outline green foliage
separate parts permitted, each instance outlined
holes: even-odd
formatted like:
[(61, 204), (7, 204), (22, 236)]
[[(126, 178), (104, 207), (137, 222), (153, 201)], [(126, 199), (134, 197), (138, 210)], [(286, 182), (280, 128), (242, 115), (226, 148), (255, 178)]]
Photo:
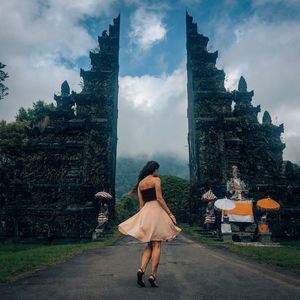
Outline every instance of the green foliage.
[(41, 127), (45, 126), (45, 121), (51, 112), (55, 110), (55, 107), (53, 103), (47, 104), (49, 103), (46, 103), (42, 100), (38, 100), (37, 102), (33, 103), (33, 108), (28, 108), (27, 110), (22, 107), (18, 110), (18, 112), (16, 116), (16, 121), (30, 121), (32, 126), (33, 125), (40, 125)]
[(288, 268), (294, 271), (300, 271), (300, 241), (283, 241), (280, 243), (280, 247), (274, 247), (271, 245), (266, 245), (262, 247), (248, 246), (236, 243), (234, 244), (229, 242), (217, 241), (211, 238), (209, 238), (199, 233), (200, 227), (196, 226), (190, 226), (187, 224), (179, 224), (180, 228), (185, 232), (189, 233), (194, 239), (202, 243), (218, 248), (225, 248), (236, 253), (252, 258), (265, 263), (273, 264)]
[(16, 154), (20, 153), (22, 147), (26, 144), (27, 140), (26, 133), (26, 129), (29, 125), (29, 121), (15, 122), (8, 122), (8, 124), (5, 120), (1, 120), (3, 121), (0, 121), (0, 152), (1, 154), (5, 153)]
[(161, 176), (161, 184), (163, 196), (168, 206), (174, 215), (175, 215), (178, 222), (188, 222), (190, 217), (190, 183), (188, 180), (184, 179), (174, 176)]
[(138, 212), (138, 200), (137, 196), (124, 196), (116, 203), (115, 208), (115, 221), (118, 224), (122, 222), (130, 217), (137, 212)]
[(15, 279), (28, 272), (62, 262), (66, 259), (82, 252), (86, 250), (100, 248), (112, 243), (121, 235), (116, 229), (112, 234), (108, 234), (104, 240), (100, 242), (93, 242), (77, 243), (57, 245), (47, 245), (25, 244), (16, 244), (0, 245), (0, 282), (7, 282)]
[(4, 98), (4, 97), (8, 95), (8, 87), (7, 87), (2, 83), (6, 80), (5, 79), (9, 77), (7, 73), (2, 70), (7, 65), (4, 65), (4, 64), (0, 62), (0, 100)]
[(52, 103), (48, 104), (40, 100), (33, 104), (33, 108), (26, 110), (22, 107), (20, 108), (16, 118), (16, 122), (7, 122), (4, 120), (0, 121), (0, 154), (18, 154), (21, 152), (22, 148), (27, 142), (26, 128), (30, 128), (33, 124), (38, 127), (42, 130), (48, 125), (49, 121), (48, 115), (50, 111), (54, 111), (55, 107)]

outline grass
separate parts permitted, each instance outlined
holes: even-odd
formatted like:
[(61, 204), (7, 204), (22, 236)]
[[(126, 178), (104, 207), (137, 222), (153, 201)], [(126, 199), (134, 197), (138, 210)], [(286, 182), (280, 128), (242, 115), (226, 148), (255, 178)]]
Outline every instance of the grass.
[(187, 224), (180, 224), (180, 226), (184, 231), (188, 233), (196, 240), (206, 244), (210, 246), (220, 248), (224, 248), (236, 253), (246, 256), (265, 263), (272, 264), (279, 266), (284, 267), (292, 271), (299, 273), (300, 271), (300, 240), (290, 241), (284, 241), (280, 243), (281, 247), (274, 247), (270, 246), (258, 247), (241, 245), (230, 243), (231, 242), (216, 241), (199, 233), (199, 227), (191, 226)]
[(79, 243), (75, 243), (55, 245), (18, 244), (0, 245), (0, 282), (10, 282), (36, 270), (40, 269), (65, 261), (65, 260), (86, 250), (100, 248), (113, 243), (120, 235), (117, 229), (111, 234), (107, 234), (107, 237), (103, 241)]

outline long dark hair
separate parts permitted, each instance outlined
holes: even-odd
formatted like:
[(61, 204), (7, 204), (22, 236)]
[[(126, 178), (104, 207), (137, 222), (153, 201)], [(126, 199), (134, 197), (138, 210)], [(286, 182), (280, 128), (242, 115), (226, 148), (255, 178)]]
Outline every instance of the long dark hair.
[(147, 176), (151, 174), (160, 167), (159, 163), (153, 160), (151, 160), (147, 162), (140, 172), (138, 177), (138, 181), (134, 187), (129, 193), (129, 195), (133, 193), (137, 193), (137, 189), (140, 182), (143, 179)]

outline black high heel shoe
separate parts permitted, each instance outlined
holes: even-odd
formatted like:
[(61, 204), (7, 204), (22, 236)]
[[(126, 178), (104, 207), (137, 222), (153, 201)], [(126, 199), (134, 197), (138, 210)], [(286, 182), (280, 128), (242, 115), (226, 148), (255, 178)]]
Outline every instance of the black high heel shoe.
[(143, 277), (144, 273), (141, 269), (140, 267), (139, 270), (137, 272), (137, 284), (141, 286), (141, 287), (145, 287), (145, 282), (144, 284)]
[(151, 273), (148, 279), (149, 283), (150, 281), (151, 287), (158, 287), (158, 286), (156, 282), (156, 277), (152, 274)]

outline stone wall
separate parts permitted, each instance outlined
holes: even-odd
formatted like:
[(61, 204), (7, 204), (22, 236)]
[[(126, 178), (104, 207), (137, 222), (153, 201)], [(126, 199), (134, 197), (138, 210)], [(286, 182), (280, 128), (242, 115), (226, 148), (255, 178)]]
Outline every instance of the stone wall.
[(45, 126), (33, 126), (27, 130), (27, 143), (19, 154), (11, 157), (11, 169), (6, 163), (6, 168), (10, 170), (10, 174), (6, 179), (6, 188), (2, 197), (0, 212), (1, 225), (0, 236), (3, 239), (11, 237), (24, 238), (47, 238), (90, 239), (97, 224), (98, 205), (94, 201), (94, 194), (99, 191), (104, 190), (112, 194), (114, 199), (109, 204), (110, 217), (114, 218), (115, 179), (117, 139), (119, 48), (120, 16), (118, 16), (109, 27), (109, 34), (105, 30), (99, 38), (99, 51), (90, 52), (92, 70), (80, 72), (83, 79), (83, 90), (79, 93), (71, 92), (67, 80), (62, 84), (60, 95), (53, 96), (58, 105), (45, 119)]
[[(246, 80), (241, 76), (237, 89), (233, 91), (226, 90), (224, 86), (225, 72), (216, 68), (216, 60), (218, 56), (218, 51), (212, 52), (207, 51), (208, 37), (198, 33), (197, 24), (193, 22), (193, 18), (187, 13), (186, 20), (187, 74), (188, 80), (187, 84), (188, 94), (188, 134), (190, 165), (190, 175), (193, 192), (192, 208), (195, 212), (194, 217), (199, 219), (199, 211), (201, 204), (199, 197), (211, 187), (218, 197), (224, 197), (226, 193), (226, 181), (229, 179), (232, 165), (237, 165), (240, 172), (240, 176), (249, 188), (249, 196), (257, 200), (263, 197), (271, 196), (278, 200), (284, 207), (289, 206), (288, 200), (289, 194), (288, 188), (289, 183), (286, 176), (282, 156), (285, 145), (281, 140), (281, 134), (283, 130), (283, 124), (274, 125), (268, 112), (264, 112), (262, 124), (259, 122), (257, 116), (262, 108), (252, 105), (253, 90), (248, 92)], [(300, 206), (300, 195), (296, 193), (294, 197)], [(297, 184), (291, 188), (297, 190)]]

